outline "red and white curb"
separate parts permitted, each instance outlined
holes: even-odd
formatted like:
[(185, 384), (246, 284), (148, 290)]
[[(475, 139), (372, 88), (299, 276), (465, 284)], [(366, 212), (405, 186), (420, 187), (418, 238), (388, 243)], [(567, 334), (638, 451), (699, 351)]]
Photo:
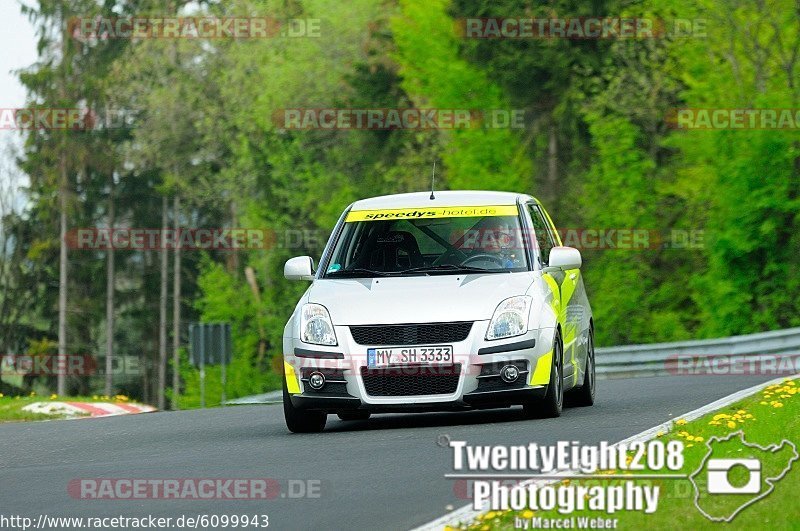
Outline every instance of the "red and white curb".
[[(710, 412), (720, 409), (754, 394), (771, 385), (780, 383), (788, 379), (794, 379), (800, 377), (800, 373), (794, 375), (782, 376), (734, 393), (677, 417), (690, 421), (701, 417)], [(438, 531), (446, 527), (459, 528), (462, 524), (474, 522), (477, 516), (489, 510), (488, 503), (478, 509), (474, 509), (473, 505), (468, 505), (455, 510), (439, 518), (415, 528), (413, 531)], [(624, 444), (629, 444), (635, 441), (646, 441), (656, 438), (659, 432), (668, 432), (672, 427), (675, 420), (669, 420), (642, 432), (615, 443), (612, 447)], [(551, 480), (534, 479), (524, 481), (519, 485), (523, 486), (532, 484), (543, 485), (555, 483), (559, 480)], [(560, 470), (552, 474), (567, 476), (574, 471), (568, 470)]]
[(79, 418), (113, 416), (151, 412), (156, 411), (154, 407), (147, 405), (135, 403), (81, 402), (50, 401), (46, 402), (36, 402), (21, 408), (27, 412), (51, 415), (56, 415), (71, 418)]

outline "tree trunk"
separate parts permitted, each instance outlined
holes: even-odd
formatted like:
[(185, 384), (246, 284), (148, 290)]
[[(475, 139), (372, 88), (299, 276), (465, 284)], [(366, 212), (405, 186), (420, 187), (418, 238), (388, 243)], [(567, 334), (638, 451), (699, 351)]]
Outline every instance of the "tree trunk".
[(168, 286), (168, 259), (167, 250), (164, 245), (168, 228), (168, 199), (165, 195), (162, 199), (162, 220), (161, 224), (162, 230), (158, 252), (160, 252), (160, 273), (159, 322), (159, 345), (157, 406), (159, 410), (163, 410), (165, 406), (166, 369), (167, 351), (167, 308)]
[(60, 233), (59, 278), (58, 312), (58, 352), (57, 375), (57, 395), (62, 396), (66, 395), (66, 376), (65, 371), (66, 365), (66, 318), (68, 278), (67, 263), (68, 256), (66, 243), (67, 225), (67, 173), (65, 148), (62, 149), (59, 159), (60, 178), (59, 193), (60, 225)]
[(257, 367), (263, 371), (263, 363), (266, 351), (266, 332), (263, 325), (262, 301), (254, 269), (248, 265), (245, 269), (245, 276), (253, 294), (257, 309), (257, 327), (259, 338), (257, 361)]
[[(174, 252), (173, 316), (173, 385), (172, 383), (173, 393), (172, 407), (174, 411), (179, 409), (178, 400), (180, 388), (179, 358), (180, 338), (181, 308), (181, 274), (180, 249), (177, 244)], [(178, 237), (180, 226), (180, 199), (176, 192), (174, 199), (173, 208), (175, 235), (175, 240), (178, 241)]]
[[(111, 396), (113, 391), (113, 368), (114, 346), (114, 298), (115, 276), (115, 258), (113, 246), (110, 246), (107, 253), (106, 318), (106, 333), (105, 396)], [(115, 222), (114, 197), (114, 178), (112, 170), (109, 180), (108, 219), (109, 229), (113, 230)]]
[[(229, 270), (233, 275), (234, 277), (238, 277), (239, 265), (239, 250), (233, 250), (229, 255), (230, 259), (229, 266)], [(231, 219), (231, 228), (235, 229), (238, 227), (238, 223), (237, 208), (235, 200), (232, 200), (230, 205)]]
[(557, 165), (558, 153), (557, 130), (555, 121), (551, 121), (548, 132), (548, 182), (550, 197), (553, 198), (553, 203), (557, 202), (558, 196), (558, 170)]

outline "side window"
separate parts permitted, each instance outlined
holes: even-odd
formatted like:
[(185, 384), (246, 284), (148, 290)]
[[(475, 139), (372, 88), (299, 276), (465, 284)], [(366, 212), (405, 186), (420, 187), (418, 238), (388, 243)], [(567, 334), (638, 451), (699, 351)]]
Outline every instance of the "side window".
[(527, 207), (529, 211), (535, 234), (537, 248), (540, 258), (540, 263), (544, 266), (548, 265), (550, 251), (554, 245), (551, 233), (540, 209), (536, 206), (528, 203)]

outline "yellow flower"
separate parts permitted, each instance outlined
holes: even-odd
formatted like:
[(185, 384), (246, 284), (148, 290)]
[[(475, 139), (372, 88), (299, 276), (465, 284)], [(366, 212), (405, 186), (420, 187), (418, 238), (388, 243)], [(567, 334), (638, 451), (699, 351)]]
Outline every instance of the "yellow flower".
[(761, 401), (760, 404), (763, 405), (768, 405), (768, 402), (764, 401)]
[(685, 446), (687, 447), (688, 448), (689, 448), (694, 446), (695, 445), (691, 443)]
[(676, 420), (676, 425), (683, 425), (687, 424), (687, 422), (686, 420), (681, 418), (681, 419)]
[(528, 519), (532, 518), (533, 517), (535, 513), (529, 509), (522, 512), (522, 517)]
[(775, 408), (779, 408), (783, 407), (783, 404), (778, 402), (779, 403), (774, 403), (773, 406)]
[(32, 397), (36, 396), (36, 395), (35, 391), (31, 391), (30, 395), (28, 395)]
[(99, 396), (97, 395), (93, 395), (92, 398), (94, 400), (98, 400), (99, 398)]
[(2, 393), (0, 393), (0, 398), (3, 398), (4, 396), (4, 394)]
[(570, 484), (570, 480), (568, 479), (566, 479), (562, 481), (562, 485), (568, 485)]
[(656, 436), (658, 437), (662, 437), (664, 434), (664, 432), (662, 431), (658, 431), (660, 432), (657, 432)]
[(56, 394), (51, 394), (50, 399), (51, 400), (56, 400), (58, 397), (58, 395)]
[(718, 420), (730, 418), (730, 415), (726, 414), (718, 414), (713, 417), (713, 420)]
[(736, 427), (736, 423), (732, 421), (730, 421), (727, 423), (727, 427), (732, 429)]
[(694, 441), (699, 442), (705, 441), (703, 440), (705, 439), (701, 436), (698, 436), (694, 438)]

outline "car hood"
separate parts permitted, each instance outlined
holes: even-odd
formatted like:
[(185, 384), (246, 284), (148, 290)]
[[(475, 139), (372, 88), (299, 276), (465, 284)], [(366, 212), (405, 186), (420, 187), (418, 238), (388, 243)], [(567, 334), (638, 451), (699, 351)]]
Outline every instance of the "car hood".
[(316, 280), (308, 290), (308, 302), (323, 304), (329, 311), (334, 325), (383, 324), (489, 320), (500, 301), (508, 297), (525, 294), (533, 281), (533, 274), (528, 272), (514, 273), (414, 276), (393, 278), (389, 277), (354, 279), (330, 279)]

